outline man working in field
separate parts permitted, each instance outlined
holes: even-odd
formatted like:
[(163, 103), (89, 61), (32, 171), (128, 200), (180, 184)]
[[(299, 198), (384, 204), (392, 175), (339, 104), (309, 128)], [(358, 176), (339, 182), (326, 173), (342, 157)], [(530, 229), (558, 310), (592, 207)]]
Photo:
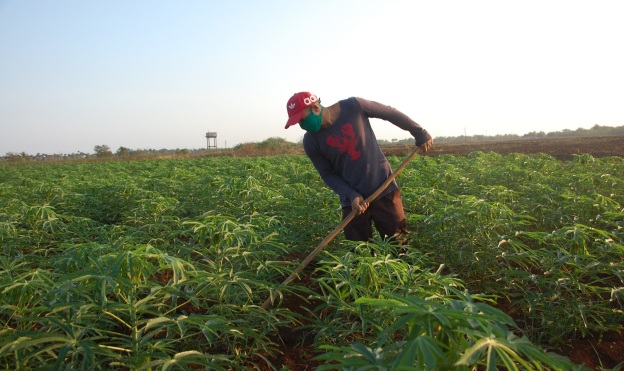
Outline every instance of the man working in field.
[(385, 120), (410, 133), (415, 139), (416, 145), (426, 152), (434, 144), (431, 136), (418, 124), (397, 109), (376, 102), (354, 97), (342, 100), (328, 107), (323, 107), (319, 98), (308, 92), (301, 92), (293, 95), (287, 102), (288, 119), (285, 129), (298, 123), (302, 129), (307, 131), (303, 139), (304, 150), (324, 181), (340, 198), (343, 220), (355, 209), (359, 213), (344, 229), (346, 238), (355, 241), (368, 241), (373, 237), (372, 223), (383, 238), (399, 235), (406, 231), (406, 221), (399, 189), (394, 180), (379, 197), (369, 204), (364, 201), (390, 176), (392, 169), (378, 144), (370, 123), (369, 118), (377, 118)]

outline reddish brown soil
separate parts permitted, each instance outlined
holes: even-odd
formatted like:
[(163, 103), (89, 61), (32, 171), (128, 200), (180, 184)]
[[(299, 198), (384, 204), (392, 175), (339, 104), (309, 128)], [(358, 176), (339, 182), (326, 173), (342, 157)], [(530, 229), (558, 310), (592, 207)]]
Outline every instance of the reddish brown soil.
[[(281, 328), (279, 332), (279, 338), (273, 339), (280, 347), (280, 354), (276, 354), (273, 358), (270, 359), (272, 364), (279, 369), (282, 366), (286, 366), (290, 370), (314, 370), (319, 363), (311, 360), (316, 355), (312, 346), (313, 340), (313, 334), (306, 334), (305, 330), (301, 330), (300, 327), (309, 323), (303, 323), (297, 326)], [(314, 309), (319, 303), (309, 303), (302, 299), (294, 295), (289, 295), (284, 298), (284, 302), (279, 306), (288, 308), (292, 311), (301, 315), (304, 322), (310, 315), (304, 308)]]
[[(590, 335), (584, 338), (578, 339), (574, 339), (556, 349), (549, 349), (558, 354), (566, 356), (576, 364), (582, 364), (592, 369), (598, 370), (614, 368), (624, 361), (624, 328), (618, 332), (608, 332), (601, 335)], [(496, 307), (506, 313), (516, 321), (520, 326), (522, 314), (513, 307), (511, 302), (504, 300), (499, 300)]]
[[(558, 138), (503, 140), (497, 140), (473, 142), (439, 143), (434, 142), (433, 149), (426, 154), (432, 156), (447, 154), (456, 155), (464, 155), (474, 151), (493, 152), (501, 154), (516, 153), (535, 154), (544, 153), (561, 160), (571, 160), (575, 154), (589, 154), (595, 157), (616, 156), (624, 157), (624, 136), (584, 137)], [(383, 147), (385, 153), (389, 155), (404, 155), (413, 148), (402, 146)]]
[(590, 337), (583, 339), (574, 340), (569, 344), (558, 350), (558, 353), (568, 356), (574, 362), (578, 364), (583, 364), (595, 370), (602, 369), (613, 369), (624, 361), (624, 330), (619, 332), (610, 332), (603, 335), (602, 338), (596, 337)]

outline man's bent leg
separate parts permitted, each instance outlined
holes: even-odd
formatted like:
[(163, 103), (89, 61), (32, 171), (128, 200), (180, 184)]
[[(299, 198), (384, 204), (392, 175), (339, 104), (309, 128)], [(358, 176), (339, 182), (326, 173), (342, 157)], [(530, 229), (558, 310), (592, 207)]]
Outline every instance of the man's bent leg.
[(383, 238), (387, 238), (397, 234), (399, 235), (407, 233), (407, 224), (399, 189), (398, 189), (377, 200), (370, 206), (372, 215), (371, 216), (375, 224), (375, 227)]
[[(372, 228), (369, 211), (367, 210), (365, 213), (355, 216), (351, 222), (344, 228), (345, 237), (349, 240), (356, 241), (368, 241), (372, 239)], [(351, 207), (346, 207), (342, 209), (342, 219), (344, 220), (352, 211)]]

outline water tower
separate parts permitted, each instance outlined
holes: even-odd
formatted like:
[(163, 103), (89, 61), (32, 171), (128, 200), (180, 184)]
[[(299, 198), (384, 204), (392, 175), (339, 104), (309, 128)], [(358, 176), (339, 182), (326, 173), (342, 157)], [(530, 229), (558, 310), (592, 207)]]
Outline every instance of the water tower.
[(216, 149), (217, 147), (217, 132), (208, 132), (206, 133), (207, 143), (207, 149), (214, 148)]

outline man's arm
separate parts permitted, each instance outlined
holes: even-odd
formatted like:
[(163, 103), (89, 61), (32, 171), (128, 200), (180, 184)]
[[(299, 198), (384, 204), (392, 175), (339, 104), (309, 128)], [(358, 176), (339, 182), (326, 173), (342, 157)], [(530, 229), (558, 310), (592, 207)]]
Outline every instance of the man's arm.
[(432, 146), (432, 139), (429, 133), (417, 123), (408, 116), (395, 108), (373, 101), (368, 100), (361, 98), (356, 98), (366, 115), (372, 118), (378, 118), (390, 122), (400, 128), (409, 132), (415, 139), (416, 145), (423, 148), (426, 151)]
[(340, 175), (335, 172), (331, 164), (318, 150), (312, 140), (307, 140), (304, 136), (304, 150), (326, 185), (342, 198), (343, 198), (352, 202), (358, 197), (363, 197), (360, 193), (349, 185)]

